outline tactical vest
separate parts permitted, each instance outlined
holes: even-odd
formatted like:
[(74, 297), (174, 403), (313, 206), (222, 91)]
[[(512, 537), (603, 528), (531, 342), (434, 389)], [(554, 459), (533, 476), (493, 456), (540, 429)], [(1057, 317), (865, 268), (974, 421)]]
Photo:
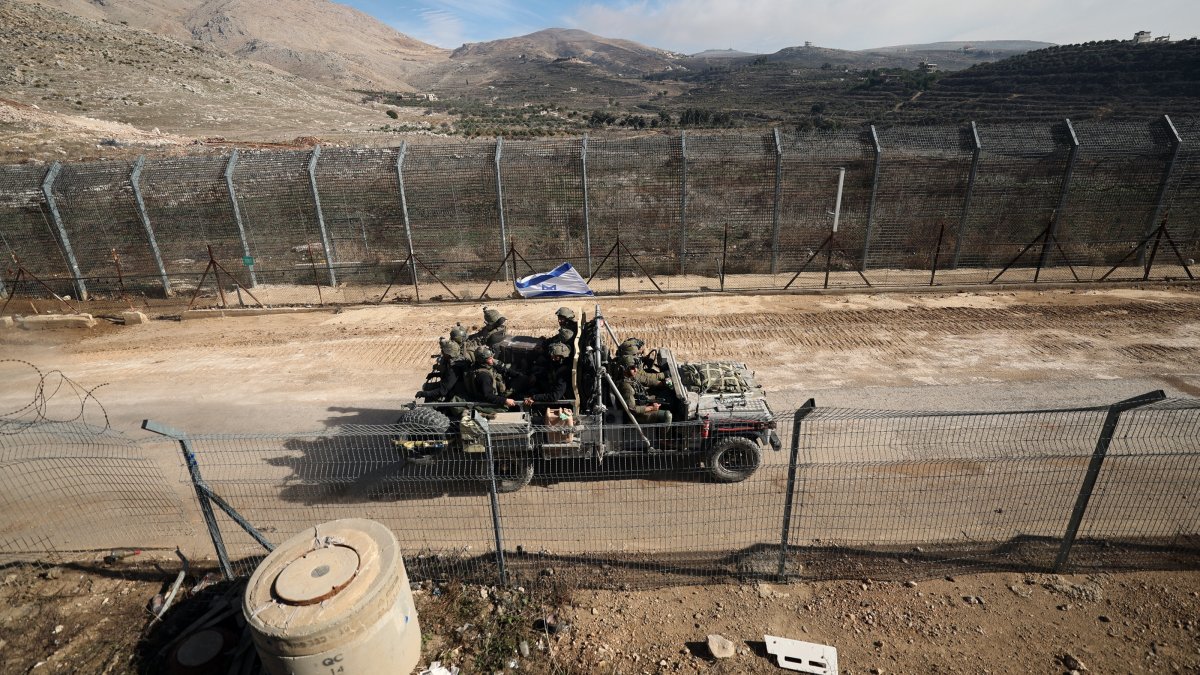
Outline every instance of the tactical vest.
[(493, 383), (493, 389), (496, 394), (500, 396), (507, 396), (507, 388), (500, 373), (490, 367), (485, 366), (477, 368), (471, 373), (471, 377), (467, 378), (468, 392), (473, 398), (478, 399), (483, 396), (483, 392), (479, 390), (477, 380), (477, 374), (481, 372), (486, 373), (491, 379)]

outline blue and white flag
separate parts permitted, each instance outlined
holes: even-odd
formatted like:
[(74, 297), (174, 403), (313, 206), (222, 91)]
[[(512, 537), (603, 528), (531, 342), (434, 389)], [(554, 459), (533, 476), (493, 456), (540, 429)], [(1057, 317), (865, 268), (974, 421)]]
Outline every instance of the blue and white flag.
[(590, 296), (594, 295), (592, 291), (577, 270), (569, 263), (564, 263), (550, 271), (543, 273), (538, 273), (521, 278), (516, 283), (517, 292), (524, 298), (544, 297), (577, 296)]

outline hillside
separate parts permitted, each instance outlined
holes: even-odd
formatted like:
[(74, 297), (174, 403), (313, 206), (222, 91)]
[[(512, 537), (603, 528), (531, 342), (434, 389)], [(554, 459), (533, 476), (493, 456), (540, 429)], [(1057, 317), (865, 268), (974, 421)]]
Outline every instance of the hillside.
[(325, 0), (274, 0), (265, 3), (252, 0), (132, 0), (123, 3), (100, 0), (37, 0), (42, 3), (80, 17), (128, 25), (186, 42), (196, 39), (227, 52), (321, 83), (342, 88), (387, 88), (405, 91), (411, 89), (406, 76), (445, 59), (448, 51), (417, 41), (350, 7)]
[[(1194, 39), (1177, 42), (1138, 44), (1121, 40), (1050, 47), (946, 75), (935, 82), (918, 98), (887, 116), (894, 120), (961, 121), (968, 119), (1006, 120), (1143, 117), (1195, 109), (1200, 100), (1200, 41)], [(877, 91), (895, 87), (895, 83), (881, 84)]]
[[(329, 137), (376, 132), (386, 123), (434, 124), (440, 119), (405, 109), (399, 121), (390, 120), (379, 105), (363, 105), (346, 93), (225, 54), (212, 47), (193, 42), (189, 44), (117, 23), (94, 21), (35, 4), (0, 3), (0, 63), (8, 64), (0, 73), (0, 92), (14, 103), (0, 103), (0, 145), (8, 162), (21, 158), (104, 156), (170, 145), (156, 140), (158, 136), (177, 135), (184, 141), (212, 136), (259, 141), (289, 140), (302, 135)], [(99, 122), (119, 123), (112, 128)]]

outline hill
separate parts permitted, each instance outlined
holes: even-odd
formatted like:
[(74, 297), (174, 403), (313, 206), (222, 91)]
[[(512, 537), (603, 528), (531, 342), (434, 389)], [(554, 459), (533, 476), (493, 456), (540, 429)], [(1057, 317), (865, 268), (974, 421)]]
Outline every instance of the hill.
[[(24, 157), (49, 158), (112, 155), (165, 147), (212, 136), (259, 141), (289, 140), (304, 134), (335, 138), (350, 133), (376, 132), (386, 123), (424, 123), (440, 120), (401, 109), (406, 116), (392, 122), (381, 106), (358, 103), (359, 97), (238, 58), (201, 43), (184, 43), (141, 29), (78, 17), (39, 4), (0, 3), (0, 63), (8, 64), (0, 73), (0, 90), (9, 101), (0, 117), (0, 145), (8, 162)], [(158, 136), (179, 135), (170, 143), (159, 143)]]
[[(1049, 47), (947, 75), (933, 82), (921, 96), (888, 115), (899, 120), (962, 121), (969, 119), (1007, 120), (1142, 117), (1195, 109), (1200, 100), (1200, 41), (1194, 39), (1176, 42), (1135, 44), (1124, 40)], [(880, 91), (895, 86), (894, 82), (866, 88)]]
[(77, 16), (137, 27), (184, 42), (198, 40), (222, 50), (316, 82), (344, 88), (387, 88), (411, 91), (406, 76), (445, 59), (449, 52), (399, 33), (370, 16), (346, 6), (323, 0), (273, 0), (266, 2), (251, 0), (134, 0), (119, 3), (101, 0), (38, 0), (42, 3)]

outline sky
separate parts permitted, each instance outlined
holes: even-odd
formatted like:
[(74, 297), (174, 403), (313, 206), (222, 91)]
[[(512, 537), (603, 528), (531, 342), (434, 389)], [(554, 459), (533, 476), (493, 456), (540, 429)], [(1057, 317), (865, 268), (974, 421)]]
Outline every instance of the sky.
[(756, 53), (770, 53), (809, 41), (823, 47), (854, 49), (939, 41), (1034, 40), (1063, 44), (1109, 39), (1129, 39), (1135, 30), (1148, 30), (1156, 35), (1171, 34), (1177, 40), (1200, 34), (1200, 0), (603, 0), (338, 0), (376, 17), (405, 35), (442, 47), (455, 48), (463, 44), (519, 36), (547, 28), (578, 28), (604, 37), (624, 39), (688, 54), (710, 49), (732, 49)]

